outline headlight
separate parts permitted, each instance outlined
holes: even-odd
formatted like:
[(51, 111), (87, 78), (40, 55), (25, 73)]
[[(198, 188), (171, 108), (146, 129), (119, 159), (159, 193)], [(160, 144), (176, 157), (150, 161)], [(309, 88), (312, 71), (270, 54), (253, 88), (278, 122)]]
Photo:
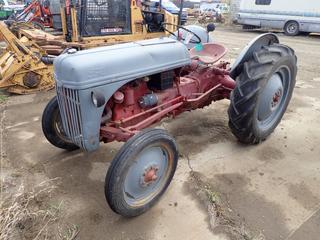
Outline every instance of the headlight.
[(98, 107), (98, 101), (94, 93), (92, 93), (92, 101), (95, 106)]
[(91, 94), (92, 101), (95, 107), (99, 108), (103, 106), (104, 106), (105, 102), (105, 97), (103, 93), (99, 91), (93, 91)]

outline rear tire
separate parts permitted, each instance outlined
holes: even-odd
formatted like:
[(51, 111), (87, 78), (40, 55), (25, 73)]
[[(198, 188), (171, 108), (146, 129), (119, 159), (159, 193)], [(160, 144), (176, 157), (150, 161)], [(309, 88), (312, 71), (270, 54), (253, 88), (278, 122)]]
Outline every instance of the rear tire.
[(105, 193), (106, 199), (109, 205), (114, 212), (125, 217), (134, 217), (142, 214), (151, 208), (157, 202), (167, 189), (174, 175), (178, 160), (178, 152), (176, 144), (174, 140), (166, 131), (160, 129), (144, 130), (130, 139), (120, 150), (112, 162), (106, 176), (105, 185)]
[(286, 23), (284, 29), (285, 34), (289, 36), (295, 36), (299, 35), (300, 31), (299, 23), (295, 21), (290, 21)]
[(47, 105), (43, 113), (42, 120), (42, 129), (44, 134), (46, 138), (50, 143), (56, 147), (67, 150), (68, 151), (73, 151), (79, 149), (79, 147), (70, 141), (66, 135), (63, 129), (58, 103), (56, 95)]
[(240, 142), (248, 144), (255, 144), (265, 140), (274, 130), (280, 122), (284, 114), (291, 99), (295, 83), (297, 71), (297, 59), (292, 49), (286, 46), (279, 44), (273, 44), (253, 53), (252, 58), (244, 64), (242, 73), (238, 76), (235, 89), (232, 92), (230, 98), (231, 102), (228, 113), (229, 115), (229, 125), (233, 133)]

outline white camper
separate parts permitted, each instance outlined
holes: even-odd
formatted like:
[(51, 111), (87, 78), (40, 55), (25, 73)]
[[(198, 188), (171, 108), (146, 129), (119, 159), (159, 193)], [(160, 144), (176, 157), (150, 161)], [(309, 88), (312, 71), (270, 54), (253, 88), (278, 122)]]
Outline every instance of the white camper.
[(301, 32), (320, 32), (320, 0), (310, 0), (306, 1), (298, 0), (242, 0), (240, 6), (240, 10), (236, 18), (236, 22), (247, 28), (270, 28), (283, 29), (286, 34), (292, 36), (297, 35)]

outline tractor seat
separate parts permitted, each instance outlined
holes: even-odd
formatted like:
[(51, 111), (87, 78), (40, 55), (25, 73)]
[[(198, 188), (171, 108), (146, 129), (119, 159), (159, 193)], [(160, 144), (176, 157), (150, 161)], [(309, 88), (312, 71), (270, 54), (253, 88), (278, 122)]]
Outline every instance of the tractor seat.
[(223, 46), (218, 44), (210, 43), (206, 43), (208, 44), (203, 44), (203, 49), (200, 51), (197, 50), (196, 47), (192, 48), (189, 52), (190, 52), (191, 59), (198, 60), (203, 63), (206, 64), (213, 64), (220, 60), (223, 56), (224, 57), (227, 52), (227, 49)]

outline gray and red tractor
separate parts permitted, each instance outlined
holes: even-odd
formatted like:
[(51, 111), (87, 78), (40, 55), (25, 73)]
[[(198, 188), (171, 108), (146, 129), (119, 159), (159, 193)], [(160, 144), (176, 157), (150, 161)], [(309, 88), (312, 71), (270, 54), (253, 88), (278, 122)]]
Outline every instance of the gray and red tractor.
[(72, 49), (57, 58), (54, 63), (57, 96), (49, 102), (44, 112), (42, 122), (44, 134), (50, 143), (57, 147), (70, 151), (80, 148), (89, 152), (97, 150), (101, 142), (108, 143), (114, 141), (125, 142), (113, 160), (106, 175), (105, 186), (106, 200), (113, 211), (123, 216), (130, 217), (137, 216), (145, 212), (155, 204), (167, 189), (174, 175), (179, 157), (177, 145), (174, 139), (166, 130), (149, 128), (166, 117), (175, 117), (184, 112), (206, 107), (216, 101), (230, 98), (230, 106), (228, 112), (230, 129), (241, 143), (256, 144), (266, 140), (279, 124), (286, 110), (292, 96), (297, 72), (297, 59), (293, 50), (289, 47), (280, 43), (276, 35), (267, 33), (259, 36), (247, 45), (233, 64), (222, 60), (227, 51), (224, 46), (210, 42), (207, 30), (196, 27), (175, 26), (180, 30), (172, 34), (172, 38), (162, 38), (115, 45), (77, 52)]

